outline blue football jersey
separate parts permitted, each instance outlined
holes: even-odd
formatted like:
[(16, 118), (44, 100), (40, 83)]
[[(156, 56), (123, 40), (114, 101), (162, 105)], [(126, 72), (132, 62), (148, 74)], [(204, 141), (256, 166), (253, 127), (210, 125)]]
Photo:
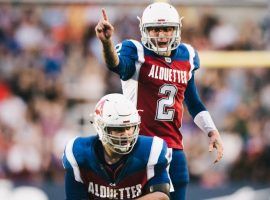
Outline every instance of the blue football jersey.
[(166, 144), (162, 139), (155, 137), (139, 136), (137, 141), (131, 153), (126, 156), (126, 159), (121, 169), (116, 175), (105, 169), (104, 165), (98, 156), (95, 148), (99, 148), (97, 144), (100, 143), (98, 136), (93, 136), (84, 138), (80, 137), (75, 138), (68, 143), (64, 152), (63, 159), (63, 165), (66, 171), (66, 194), (67, 200), (98, 199), (134, 199), (146, 194), (150, 186), (158, 184), (170, 183), (169, 175), (166, 169), (171, 159)]

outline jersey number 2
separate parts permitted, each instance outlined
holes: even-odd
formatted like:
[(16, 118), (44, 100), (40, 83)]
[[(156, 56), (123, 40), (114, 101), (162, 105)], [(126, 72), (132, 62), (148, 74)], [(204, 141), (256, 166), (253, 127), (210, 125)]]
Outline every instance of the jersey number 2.
[(159, 94), (167, 96), (165, 97), (161, 98), (157, 101), (156, 116), (156, 120), (165, 121), (173, 121), (175, 110), (176, 109), (170, 108), (174, 105), (175, 101), (175, 97), (177, 93), (178, 90), (176, 86), (169, 84), (163, 84), (159, 89)]

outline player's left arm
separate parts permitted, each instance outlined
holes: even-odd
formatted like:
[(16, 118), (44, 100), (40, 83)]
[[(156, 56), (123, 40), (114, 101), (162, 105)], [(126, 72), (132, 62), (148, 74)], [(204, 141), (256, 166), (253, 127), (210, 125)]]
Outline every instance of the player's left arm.
[(194, 121), (199, 128), (207, 134), (210, 140), (209, 143), (209, 150), (211, 153), (214, 148), (217, 150), (217, 157), (214, 163), (218, 162), (222, 157), (223, 155), (223, 146), (221, 138), (219, 132), (216, 127), (209, 112), (207, 110), (200, 98), (195, 84), (195, 80), (194, 78), (195, 74), (195, 70), (199, 68), (200, 63), (199, 58), (197, 52), (196, 52), (193, 60), (194, 62), (194, 71), (192, 71), (192, 76), (190, 80), (188, 82), (187, 88), (185, 92), (185, 102), (187, 106), (188, 110), (192, 117), (193, 117)]
[[(153, 173), (154, 173), (153, 177), (148, 181), (146, 188), (146, 195), (142, 197), (141, 196), (138, 200), (165, 200), (169, 199), (170, 189), (170, 180), (167, 168), (171, 160), (171, 156), (169, 153), (166, 143), (162, 140), (162, 149), (159, 156), (156, 164), (148, 166), (148, 167), (153, 169)], [(161, 140), (160, 137), (159, 140)]]

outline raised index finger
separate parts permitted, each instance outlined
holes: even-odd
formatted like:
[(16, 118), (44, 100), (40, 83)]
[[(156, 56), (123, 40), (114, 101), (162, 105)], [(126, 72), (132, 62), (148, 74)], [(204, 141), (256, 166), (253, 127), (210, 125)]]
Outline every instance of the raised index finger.
[(103, 20), (104, 19), (106, 21), (108, 21), (108, 19), (105, 9), (102, 9)]

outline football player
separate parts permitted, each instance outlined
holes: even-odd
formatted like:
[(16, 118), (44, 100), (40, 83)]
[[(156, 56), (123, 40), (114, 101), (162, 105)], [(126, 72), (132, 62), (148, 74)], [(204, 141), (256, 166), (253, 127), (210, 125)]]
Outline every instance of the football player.
[(121, 94), (110, 94), (103, 97), (97, 104), (95, 108), (94, 119), (93, 123), (98, 135), (83, 138), (79, 137), (75, 138), (68, 143), (65, 149), (63, 157), (63, 164), (66, 171), (65, 181), (66, 197), (67, 200), (101, 200), (112, 199), (125, 200), (129, 199), (148, 200), (169, 200), (169, 195), (170, 181), (167, 169), (169, 163), (171, 159), (166, 143), (161, 139), (157, 137), (138, 136), (139, 130), (139, 126), (141, 121), (138, 112), (133, 103)]
[(96, 34), (103, 46), (103, 50), (104, 58), (108, 68), (120, 76), (124, 95), (134, 102), (138, 110), (143, 110), (141, 117), (142, 119), (140, 134), (151, 136), (158, 136), (164, 139), (172, 152), (172, 160), (169, 171), (175, 191), (171, 193), (171, 199), (176, 200), (180, 200), (185, 199), (186, 187), (189, 180), (186, 158), (183, 149), (182, 134), (179, 129), (182, 125), (183, 107), (183, 103), (185, 102), (190, 113), (198, 127), (202, 129), (209, 137), (209, 149), (210, 153), (215, 147), (217, 151), (216, 163), (223, 157), (223, 150), (222, 141), (219, 133), (209, 113), (199, 98), (195, 84), (195, 71), (200, 68), (200, 63), (197, 51), (191, 45), (181, 42), (181, 35), (182, 19), (175, 8), (170, 4), (161, 2), (157, 2), (146, 7), (143, 13), (142, 18), (138, 18), (140, 22), (141, 42), (133, 40), (126, 40), (114, 47), (113, 43), (111, 38), (115, 29), (110, 22), (104, 9), (102, 11), (103, 16), (96, 27)]

